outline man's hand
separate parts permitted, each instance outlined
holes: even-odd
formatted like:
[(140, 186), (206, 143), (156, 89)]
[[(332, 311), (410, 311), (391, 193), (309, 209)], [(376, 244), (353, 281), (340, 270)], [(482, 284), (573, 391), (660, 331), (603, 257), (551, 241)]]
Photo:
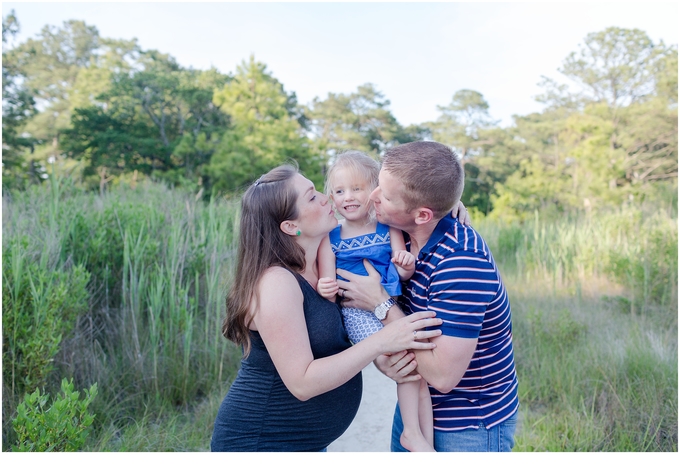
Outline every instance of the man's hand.
[(377, 357), (374, 362), (375, 366), (385, 375), (398, 383), (403, 383), (421, 380), (421, 376), (415, 371), (417, 366), (414, 352), (403, 351), (389, 355), (382, 355)]
[(374, 268), (369, 261), (365, 260), (363, 262), (369, 276), (358, 275), (342, 269), (336, 269), (338, 274), (349, 281), (337, 280), (341, 299), (342, 306), (357, 308), (368, 311), (372, 311), (381, 303), (390, 297), (381, 284), (381, 276)]
[(324, 277), (320, 278), (317, 284), (317, 291), (320, 295), (329, 300), (334, 300), (334, 296), (338, 293), (338, 285), (335, 279)]

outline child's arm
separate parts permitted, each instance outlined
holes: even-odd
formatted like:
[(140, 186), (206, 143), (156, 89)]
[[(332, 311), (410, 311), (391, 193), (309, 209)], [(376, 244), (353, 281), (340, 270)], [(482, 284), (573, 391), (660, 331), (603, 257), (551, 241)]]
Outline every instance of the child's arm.
[(471, 219), (469, 213), (462, 202), (463, 201), (459, 201), (457, 205), (452, 209), (451, 215), (456, 218), (458, 218), (460, 222), (467, 226), (471, 226)]
[(415, 257), (408, 251), (406, 251), (406, 247), (403, 235), (400, 230), (390, 227), (390, 235), (392, 254), (392, 258), (391, 260), (397, 269), (399, 276), (402, 281), (410, 278), (413, 274), (415, 270)]
[(329, 236), (326, 236), (322, 241), (318, 250), (317, 259), (319, 276), (319, 280), (317, 284), (317, 291), (320, 295), (329, 300), (335, 301), (335, 297), (338, 291), (338, 287), (336, 279), (336, 260), (330, 244)]

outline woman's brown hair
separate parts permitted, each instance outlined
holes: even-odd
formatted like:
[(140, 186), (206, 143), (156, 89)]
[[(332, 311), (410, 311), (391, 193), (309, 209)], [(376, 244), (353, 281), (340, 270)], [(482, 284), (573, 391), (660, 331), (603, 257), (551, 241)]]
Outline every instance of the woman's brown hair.
[(226, 299), (227, 315), (222, 327), (222, 333), (226, 338), (243, 347), (245, 356), (249, 355), (251, 343), (249, 327), (253, 302), (258, 303), (256, 288), (265, 270), (273, 266), (280, 266), (296, 272), (302, 272), (305, 267), (304, 250), (295, 242), (293, 237), (282, 232), (280, 228), (281, 222), (298, 218), (297, 201), (298, 195), (290, 182), (298, 172), (296, 167), (287, 164), (277, 167), (261, 177), (246, 190), (242, 198), (237, 263), (233, 285)]

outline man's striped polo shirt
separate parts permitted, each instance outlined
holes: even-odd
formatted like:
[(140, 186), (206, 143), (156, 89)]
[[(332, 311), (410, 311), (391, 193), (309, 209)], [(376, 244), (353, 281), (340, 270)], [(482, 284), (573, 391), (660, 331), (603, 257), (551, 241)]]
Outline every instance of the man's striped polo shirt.
[(417, 258), (415, 273), (408, 282), (400, 303), (405, 313), (427, 310), (435, 311), (444, 323), (440, 326), (443, 335), (467, 338), (478, 338), (476, 349), (468, 368), (458, 385), (449, 394), (442, 394), (431, 386), (435, 430), (456, 431), (483, 426), (490, 428), (510, 418), (518, 409), (517, 380), (513, 354), (511, 312), (508, 297), (491, 252), (482, 237), (473, 229), (465, 226), (449, 215), (441, 220)]

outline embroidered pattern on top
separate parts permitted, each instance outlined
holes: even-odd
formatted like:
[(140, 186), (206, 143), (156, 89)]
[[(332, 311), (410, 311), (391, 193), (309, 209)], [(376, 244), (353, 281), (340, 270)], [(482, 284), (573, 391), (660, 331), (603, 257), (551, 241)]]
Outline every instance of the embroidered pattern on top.
[(375, 245), (390, 244), (390, 235), (388, 230), (385, 234), (374, 233), (360, 236), (349, 239), (341, 239), (338, 244), (331, 243), (333, 250), (336, 251), (353, 250), (363, 248), (367, 246)]

